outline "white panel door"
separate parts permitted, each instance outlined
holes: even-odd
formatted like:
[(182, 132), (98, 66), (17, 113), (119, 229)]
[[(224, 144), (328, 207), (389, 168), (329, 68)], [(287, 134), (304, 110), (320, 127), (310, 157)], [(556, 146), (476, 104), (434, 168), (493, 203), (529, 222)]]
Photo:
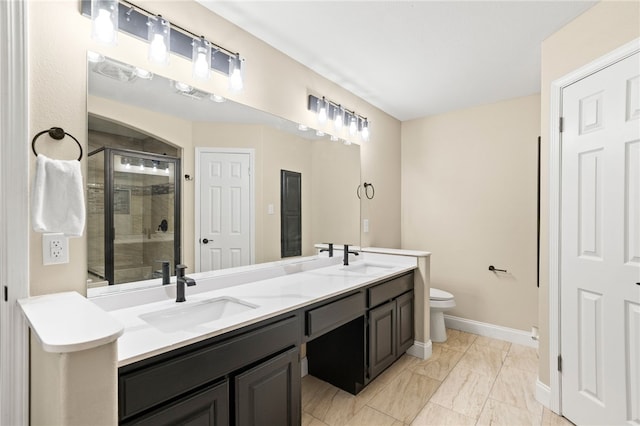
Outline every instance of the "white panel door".
[(640, 54), (636, 54), (565, 88), (562, 95), (564, 130), (562, 135), (561, 236), (561, 310), (562, 414), (576, 424), (619, 425), (640, 425), (640, 103)]
[(200, 226), (199, 244), (200, 252), (200, 271), (205, 271), (247, 265), (251, 262), (251, 208), (252, 201), (250, 195), (250, 153), (205, 153), (200, 154), (200, 210), (199, 214)]

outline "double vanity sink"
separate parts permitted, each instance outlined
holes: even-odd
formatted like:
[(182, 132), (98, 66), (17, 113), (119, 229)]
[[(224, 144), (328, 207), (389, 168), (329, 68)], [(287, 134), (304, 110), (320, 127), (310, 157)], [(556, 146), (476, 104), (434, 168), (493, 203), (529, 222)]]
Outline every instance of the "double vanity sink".
[[(229, 296), (222, 296), (201, 300), (201, 298), (194, 302), (186, 303), (141, 314), (139, 318), (161, 331), (170, 333), (180, 330), (188, 330), (196, 326), (236, 315), (259, 307), (258, 305)], [(353, 265), (344, 266), (338, 269), (349, 273), (372, 275), (388, 272), (395, 266), (376, 263), (361, 262)], [(278, 298), (283, 302), (292, 302), (304, 300), (304, 296), (289, 296), (285, 295)]]
[[(112, 337), (122, 333), (117, 339), (117, 417), (120, 424), (173, 424), (187, 418), (196, 418), (207, 424), (256, 424), (256, 419), (268, 419), (270, 424), (300, 424), (300, 403), (301, 353), (306, 352), (309, 373), (354, 394), (358, 392), (414, 344), (414, 271), (418, 266), (419, 255), (394, 255), (374, 253), (362, 253), (345, 267), (340, 258), (319, 257), (303, 262), (286, 261), (231, 270), (188, 274), (198, 285), (186, 288), (186, 302), (176, 303), (176, 285), (156, 286), (125, 292), (103, 292), (84, 302), (95, 317), (107, 315), (109, 322), (120, 324), (124, 331), (112, 331)], [(56, 343), (48, 344), (47, 336), (38, 334), (38, 321), (32, 321), (43, 302), (33, 298), (21, 304), (35, 335), (47, 352), (56, 352)], [(74, 344), (65, 346), (67, 351), (88, 349), (101, 343), (97, 340), (80, 345), (81, 335)]]

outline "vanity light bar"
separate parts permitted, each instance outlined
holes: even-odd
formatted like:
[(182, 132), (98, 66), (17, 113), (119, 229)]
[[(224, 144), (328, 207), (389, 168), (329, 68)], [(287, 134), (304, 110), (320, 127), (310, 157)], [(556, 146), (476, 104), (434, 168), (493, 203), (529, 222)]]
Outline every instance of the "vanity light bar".
[(308, 110), (318, 114), (319, 112), (319, 107), (323, 102), (327, 110), (322, 115), (326, 114), (326, 118), (335, 121), (337, 116), (342, 112), (342, 126), (348, 128), (355, 119), (355, 123), (356, 131), (361, 133), (362, 138), (367, 141), (370, 131), (370, 123), (367, 118), (358, 114), (354, 111), (346, 108), (339, 104), (324, 97), (320, 98), (310, 94), (308, 97)]
[[(148, 36), (149, 29), (148, 24), (149, 17), (157, 17), (158, 15), (153, 14), (138, 6), (127, 1), (120, 1), (118, 9), (117, 30), (126, 33), (149, 43)], [(202, 37), (171, 22), (170, 41), (170, 52), (192, 61), (193, 49), (193, 40)], [(232, 59), (236, 61), (239, 55), (223, 47), (208, 41), (211, 45), (211, 56), (210, 65), (212, 69), (230, 77), (230, 63)], [(91, 0), (81, 0), (81, 14), (87, 17), (91, 18)]]

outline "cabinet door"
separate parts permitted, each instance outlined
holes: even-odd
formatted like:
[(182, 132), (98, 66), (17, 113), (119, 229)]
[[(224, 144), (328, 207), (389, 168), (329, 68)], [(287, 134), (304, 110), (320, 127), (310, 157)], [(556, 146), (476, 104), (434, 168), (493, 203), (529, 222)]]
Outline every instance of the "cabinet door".
[(398, 357), (405, 353), (407, 349), (413, 345), (414, 337), (414, 303), (413, 290), (401, 296), (396, 299), (397, 309), (398, 333)]
[(140, 418), (121, 424), (128, 425), (153, 426), (173, 425), (198, 426), (225, 426), (229, 424), (229, 409), (228, 380), (224, 382), (211, 386), (190, 395)]
[(395, 361), (397, 353), (396, 334), (396, 303), (393, 301), (369, 311), (369, 355), (370, 377), (372, 379)]
[(300, 371), (299, 352), (298, 348), (293, 348), (237, 376), (235, 380), (236, 390), (236, 398), (235, 405), (237, 426), (248, 426), (299, 425), (301, 421), (300, 381), (301, 383)]

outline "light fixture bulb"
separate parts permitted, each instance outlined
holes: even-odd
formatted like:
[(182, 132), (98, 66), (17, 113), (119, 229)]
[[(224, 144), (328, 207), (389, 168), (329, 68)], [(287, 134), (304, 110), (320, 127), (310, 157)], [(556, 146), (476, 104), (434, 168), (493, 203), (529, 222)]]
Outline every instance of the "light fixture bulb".
[(113, 2), (101, 1), (94, 0), (92, 3), (92, 38), (101, 44), (114, 45), (116, 44), (117, 24), (117, 1)]
[(231, 90), (238, 92), (243, 89), (242, 63), (242, 62), (238, 53), (234, 56), (230, 56), (229, 60), (230, 64), (229, 71), (229, 85)]
[(126, 170), (127, 169), (130, 169), (131, 167), (131, 165), (128, 161), (125, 165)]
[(199, 52), (197, 55), (196, 61), (194, 64), (194, 73), (198, 76), (202, 78), (204, 77), (208, 77), (209, 72), (208, 71), (208, 66), (205, 55), (205, 52)]
[(342, 128), (343, 126), (344, 114), (344, 110), (341, 106), (336, 109), (336, 115), (334, 119), (334, 124), (335, 130), (339, 132)]
[(327, 118), (327, 102), (324, 97), (322, 99), (318, 99), (317, 102), (317, 119), (319, 124), (323, 124), (326, 122)]
[(168, 174), (169, 174), (170, 170), (169, 171), (169, 167), (167, 164), (167, 167), (165, 169), (165, 173)]
[(211, 47), (210, 43), (201, 36), (200, 38), (194, 39), (192, 43), (193, 47), (192, 59), (193, 63), (193, 77), (197, 79), (205, 80), (209, 79), (210, 75)]
[(361, 134), (361, 136), (364, 141), (368, 141), (370, 136), (368, 120), (364, 120), (362, 129)]
[(142, 172), (145, 168), (143, 163), (140, 163), (139, 168)]
[(349, 133), (351, 136), (355, 136), (357, 132), (358, 128), (357, 124), (357, 120), (355, 115), (352, 115), (351, 118), (349, 126)]
[(332, 135), (331, 134), (330, 139), (332, 142), (336, 142), (340, 139), (337, 136)]
[(325, 136), (325, 133), (324, 132), (320, 130), (316, 130), (316, 136), (321, 137)]
[(167, 65), (169, 61), (170, 45), (170, 24), (160, 16), (156, 17), (150, 16), (148, 19), (148, 24), (149, 28), (148, 37), (150, 41), (149, 48), (149, 60), (160, 65)]
[(299, 131), (303, 131), (304, 132), (308, 130), (308, 126), (307, 126), (303, 124), (298, 124), (298, 129)]
[(162, 63), (166, 62), (167, 50), (165, 43), (164, 36), (160, 34), (154, 34), (153, 38), (150, 44), (150, 59), (154, 62), (162, 64)]

